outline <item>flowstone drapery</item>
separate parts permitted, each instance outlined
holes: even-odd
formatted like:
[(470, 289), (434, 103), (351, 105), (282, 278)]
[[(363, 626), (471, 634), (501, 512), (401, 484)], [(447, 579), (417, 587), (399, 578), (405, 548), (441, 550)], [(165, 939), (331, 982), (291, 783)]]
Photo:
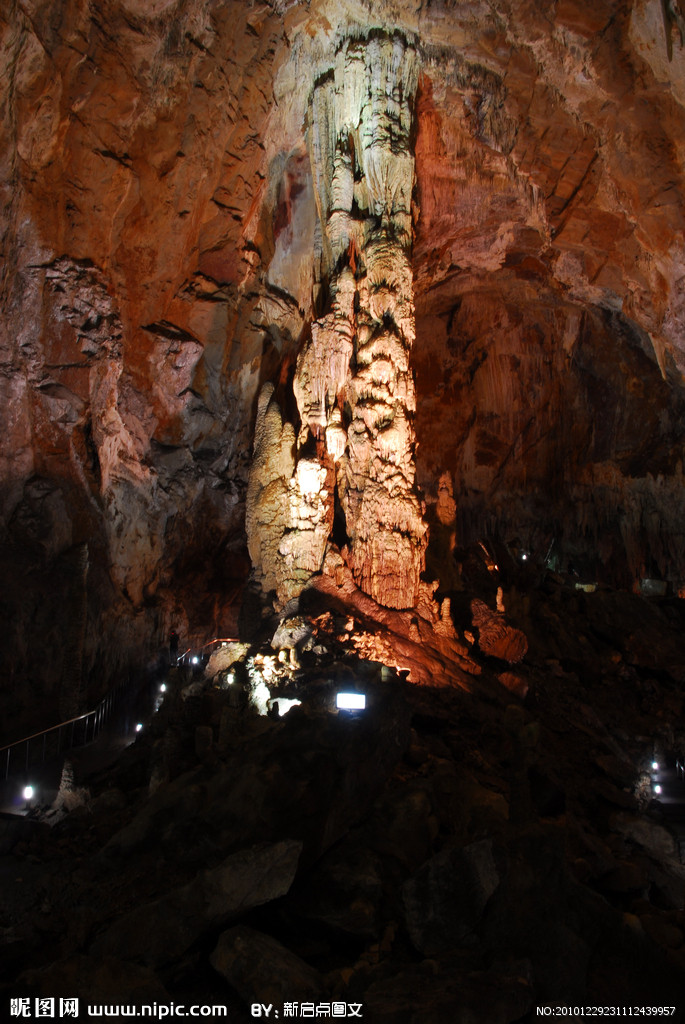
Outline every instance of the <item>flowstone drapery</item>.
[[(367, 38), (348, 40), (336, 52), (332, 67), (313, 86), (307, 133), (320, 223), (320, 272), (315, 291), (329, 297), (328, 308), (311, 325), (311, 336), (298, 357), (293, 386), (301, 421), (294, 464), (279, 470), (280, 487), (274, 487), (271, 447), (282, 445), (282, 426), (265, 445), (265, 431), (279, 424), (269, 394), (263, 398), (259, 414), (248, 509), (248, 535), (253, 563), (265, 589), (275, 589), (281, 603), (302, 589), (303, 577), (321, 568), (333, 519), (336, 487), (348, 541), (342, 549), (358, 586), (381, 604), (398, 608), (412, 607), (417, 601), (427, 538), (415, 482), (415, 391), (408, 359), (415, 335), (411, 252), (414, 161), (411, 149), (412, 115), (418, 72), (415, 52), (401, 35), (374, 34)], [(271, 493), (270, 511), (257, 507)], [(260, 537), (264, 530), (271, 531), (270, 540)]]

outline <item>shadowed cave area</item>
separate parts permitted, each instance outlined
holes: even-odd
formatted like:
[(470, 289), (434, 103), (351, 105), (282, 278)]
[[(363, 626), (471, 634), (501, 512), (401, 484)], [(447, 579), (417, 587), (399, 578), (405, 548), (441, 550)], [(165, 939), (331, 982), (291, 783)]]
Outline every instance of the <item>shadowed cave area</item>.
[(3, 433), (0, 449), (0, 769), (0, 998), (6, 1018), (47, 1014), (105, 1020), (117, 1006), (181, 1021), (191, 1010), (232, 1020), (356, 1017), (383, 1024), (525, 1024), (564, 1006), (638, 1008), (685, 1022), (685, 243), (685, 6), (681, 0), (502, 0), (377, 0), (11, 0), (0, 12), (0, 384)]

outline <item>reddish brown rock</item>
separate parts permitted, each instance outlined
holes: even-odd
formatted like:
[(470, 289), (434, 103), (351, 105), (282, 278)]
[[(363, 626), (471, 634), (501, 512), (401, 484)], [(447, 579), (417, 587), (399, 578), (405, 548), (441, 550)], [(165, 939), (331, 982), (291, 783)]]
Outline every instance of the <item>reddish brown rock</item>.
[(472, 620), (478, 632), (478, 646), (483, 653), (506, 661), (511, 664), (521, 661), (528, 650), (528, 644), (524, 633), (508, 625), (504, 615), (493, 611), (482, 601), (474, 598), (471, 602)]
[[(430, 507), (446, 473), (453, 484), (457, 544), (494, 536), (556, 566), (627, 586), (656, 575), (676, 594), (685, 581), (683, 383), (685, 362), (683, 130), (685, 83), (679, 27), (657, 2), (502, 2), (495, 17), (483, 4), (380, 4), (376, 13), (391, 39), (415, 53), (417, 81), (411, 155), (375, 142), (346, 165), (334, 122), (317, 157), (306, 139), (307, 110), (315, 92), (323, 96), (338, 41), (368, 39), (368, 4), (276, 0), (257, 9), (236, 0), (172, 5), (116, 0), (97, 9), (69, 0), (58, 11), (33, 0), (0, 12), (0, 68), (8, 89), (0, 113), (0, 233), (2, 237), (0, 372), (4, 432), (0, 455), (0, 535), (9, 576), (25, 577), (31, 598), (12, 594), (7, 653), (11, 678), (43, 680), (46, 715), (58, 704), (66, 672), (39, 665), (23, 635), (60, 635), (73, 617), (57, 595), (44, 623), (38, 594), (63, 594), (58, 560), (88, 544), (88, 629), (82, 666), (86, 690), (101, 687), (119, 662), (122, 639), (137, 660), (177, 619), (189, 634), (235, 622), (234, 598), (247, 570), (244, 525), (257, 400), (264, 381), (273, 382), (281, 415), (299, 431), (302, 419), (321, 429), (319, 460), (331, 475), (321, 515), (365, 590), (393, 605), (418, 604), (425, 543), (419, 485)], [(293, 376), (322, 381), (320, 351), (344, 336), (335, 303), (347, 286), (346, 267), (352, 277), (352, 297), (378, 337), (368, 365), (338, 352), (350, 375), (336, 365), (314, 399), (328, 404), (325, 425), (302, 396), (293, 402)], [(396, 245), (396, 284), (375, 280), (371, 233)], [(295, 544), (283, 556), (309, 574), (321, 563), (321, 536), (309, 550)], [(400, 190), (387, 197), (385, 224), (376, 188), (386, 171)], [(396, 458), (403, 497), (398, 499), (387, 457)], [(444, 590), (456, 582), (450, 560)]]
[(529, 683), (524, 679), (514, 673), (508, 672), (498, 674), (498, 681), (511, 692), (520, 698), (525, 699), (529, 690)]

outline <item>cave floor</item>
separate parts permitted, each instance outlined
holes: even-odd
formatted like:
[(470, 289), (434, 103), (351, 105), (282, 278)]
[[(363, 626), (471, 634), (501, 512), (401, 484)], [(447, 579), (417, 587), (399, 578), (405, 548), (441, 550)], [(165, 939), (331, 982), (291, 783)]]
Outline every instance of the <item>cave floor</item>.
[[(67, 815), (52, 827), (25, 819), (20, 832), (2, 832), (3, 993), (159, 1002), (194, 998), (228, 1005), (233, 1020), (248, 1020), (252, 1002), (362, 1003), (365, 1019), (382, 1023), (443, 1021), (532, 1022), (539, 1006), (563, 1002), (677, 1006), (673, 1020), (685, 1020), (685, 872), (679, 852), (684, 786), (673, 761), (685, 749), (683, 601), (651, 601), (603, 588), (588, 595), (548, 577), (537, 587), (504, 589), (505, 623), (527, 637), (527, 651), (515, 665), (482, 652), (471, 606), (453, 594), (451, 627), (318, 594), (315, 611), (282, 624), (275, 650), (270, 627), (243, 659), (248, 681), (260, 680), (276, 695), (302, 700), (281, 719), (242, 708), (217, 659), (194, 688), (179, 669), (169, 670), (167, 698), (136, 741), (110, 766), (83, 764)], [(367, 709), (353, 716), (333, 711), (335, 692), (348, 687), (367, 693)], [(287, 646), (297, 634), (296, 658)]]

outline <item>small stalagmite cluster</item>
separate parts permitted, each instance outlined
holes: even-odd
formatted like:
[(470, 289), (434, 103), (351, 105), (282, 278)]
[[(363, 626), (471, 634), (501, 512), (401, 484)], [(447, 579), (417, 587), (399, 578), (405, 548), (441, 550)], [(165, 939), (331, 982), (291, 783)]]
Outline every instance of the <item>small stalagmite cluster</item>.
[(415, 50), (399, 33), (348, 39), (339, 46), (330, 70), (315, 82), (309, 112), (308, 137), (319, 219), (319, 277), (315, 287), (320, 314), (311, 325), (311, 335), (298, 355), (293, 386), (301, 423), (293, 457), (292, 424), (283, 422), (268, 385), (261, 396), (248, 501), (247, 529), (252, 562), (264, 591), (274, 590), (280, 604), (298, 594), (312, 573), (321, 570), (338, 503), (348, 539), (342, 550), (358, 586), (381, 604), (398, 608), (412, 607), (417, 601), (427, 537), (415, 481), (415, 392), (409, 357), (415, 334), (411, 254), (414, 160), (411, 148), (412, 116), (418, 73)]

